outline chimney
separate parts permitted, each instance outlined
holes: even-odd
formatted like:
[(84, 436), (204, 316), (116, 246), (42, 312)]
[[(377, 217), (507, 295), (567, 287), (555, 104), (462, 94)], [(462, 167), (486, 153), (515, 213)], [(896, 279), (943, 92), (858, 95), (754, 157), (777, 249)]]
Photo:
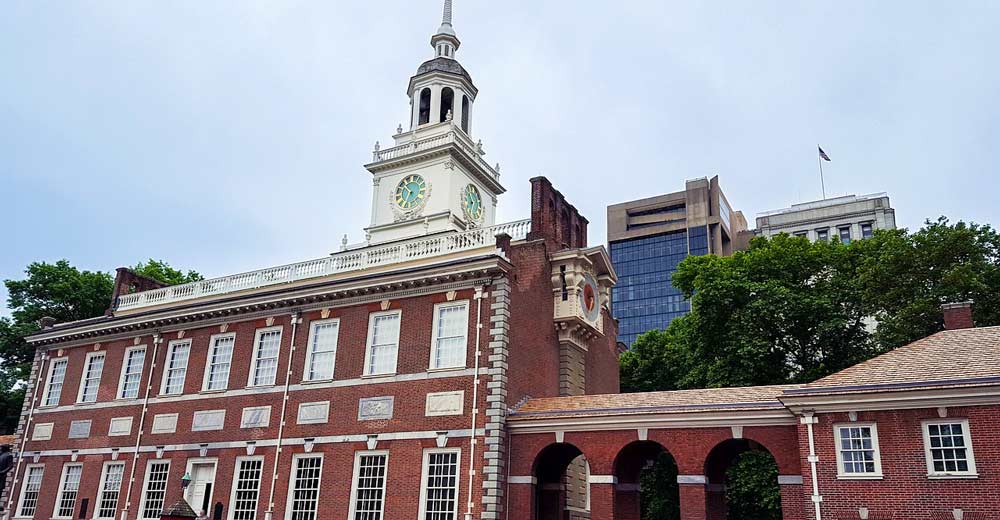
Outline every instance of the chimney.
[(944, 328), (948, 330), (963, 329), (975, 327), (972, 314), (973, 301), (967, 301), (963, 302), (942, 304), (942, 308), (944, 319)]

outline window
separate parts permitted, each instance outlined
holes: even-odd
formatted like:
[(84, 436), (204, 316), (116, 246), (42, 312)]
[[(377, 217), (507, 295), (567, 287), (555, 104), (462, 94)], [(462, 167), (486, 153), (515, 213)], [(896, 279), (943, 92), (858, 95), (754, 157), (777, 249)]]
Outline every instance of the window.
[(58, 406), (61, 395), (61, 391), (64, 383), (66, 370), (68, 365), (68, 359), (58, 359), (51, 362), (43, 400), (43, 406)]
[(103, 351), (98, 353), (91, 353), (87, 355), (81, 384), (78, 398), (78, 402), (83, 403), (92, 403), (97, 401), (99, 387), (105, 359), (107, 357)]
[(79, 490), (82, 471), (82, 465), (75, 464), (64, 466), (63, 473), (59, 489), (59, 496), (56, 503), (56, 511), (54, 517), (59, 518), (72, 518), (75, 508), (77, 496)]
[(794, 235), (795, 237), (808, 238), (808, 231), (798, 231), (800, 232), (795, 232)]
[(925, 421), (924, 426), (924, 441), (929, 477), (968, 477), (977, 476), (968, 422), (964, 419), (950, 419), (938, 421)]
[(145, 346), (133, 347), (126, 350), (119, 386), (118, 398), (123, 399), (134, 399), (138, 397), (141, 377), (144, 363), (145, 351)]
[(270, 386), (275, 384), (276, 378), (280, 343), (282, 332), (281, 326), (276, 328), (261, 329), (256, 331), (253, 356), (248, 386)]
[(331, 380), (334, 375), (335, 361), (339, 332), (339, 318), (330, 320), (318, 321), (311, 323), (310, 329), (305, 377), (305, 381)]
[(159, 519), (164, 503), (170, 464), (169, 461), (150, 460), (147, 464), (147, 469), (142, 499), (141, 514), (140, 518), (145, 519)]
[(466, 362), (468, 319), (468, 302), (442, 304), (436, 305), (433, 323), (433, 340), (430, 365), (432, 369), (464, 367)]
[(355, 520), (382, 520), (384, 503), (387, 463), (388, 452), (358, 452), (356, 456), (352, 489), (351, 512), (350, 519)]
[(372, 314), (370, 318), (369, 331), (368, 351), (366, 356), (365, 375), (392, 374), (396, 372), (400, 316), (400, 311), (392, 311), (387, 313), (380, 313)]
[(457, 520), (459, 450), (427, 450), (425, 453), (423, 471), (423, 483), (421, 493), (421, 513), (419, 517), (422, 520)]
[(841, 243), (845, 244), (849, 244), (851, 241), (851, 228), (848, 226), (838, 228), (839, 238)]
[(125, 466), (124, 462), (111, 462), (105, 464), (103, 469), (97, 505), (96, 518), (101, 519), (114, 519), (116, 512), (122, 484)]
[(861, 233), (861, 237), (864, 239), (871, 238), (873, 234), (873, 224), (870, 222), (860, 224)]
[(429, 123), (430, 116), (431, 96), (431, 92), (430, 88), (423, 88), (420, 93), (418, 108), (418, 125), (421, 125)]
[(235, 478), (232, 491), (230, 520), (256, 520), (257, 516), (260, 483), (262, 478), (263, 457), (256, 457), (252, 458), (238, 458)]
[(313, 520), (317, 519), (317, 513), (322, 465), (322, 455), (300, 456), (296, 455), (293, 462), (293, 479), (290, 483), (291, 488), (288, 494), (287, 520)]
[(206, 391), (225, 390), (228, 386), (228, 381), (235, 339), (235, 334), (228, 334), (212, 337), (209, 351), (209, 355), (203, 388)]
[(822, 241), (829, 241), (829, 228), (824, 228), (822, 229), (818, 229), (815, 231), (816, 233), (817, 240)]
[(24, 480), (22, 486), (19, 505), (17, 509), (17, 517), (32, 518), (35, 516), (44, 470), (44, 465), (30, 465), (26, 467)]
[(183, 393), (187, 367), (190, 354), (191, 340), (184, 341), (174, 341), (169, 343), (166, 359), (166, 364), (160, 393), (163, 395), (174, 395)]
[(878, 440), (876, 427), (874, 423), (854, 423), (847, 425), (834, 425), (837, 448), (838, 478), (882, 478), (882, 473), (878, 448)]

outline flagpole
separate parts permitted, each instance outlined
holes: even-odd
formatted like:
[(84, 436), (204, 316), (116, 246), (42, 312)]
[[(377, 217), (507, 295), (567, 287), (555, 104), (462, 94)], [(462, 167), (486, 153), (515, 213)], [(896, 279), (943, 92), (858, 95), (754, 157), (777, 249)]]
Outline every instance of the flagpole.
[[(817, 156), (818, 163), (821, 180), (822, 194), (824, 200), (826, 199), (825, 188), (825, 183), (822, 166), (822, 157), (818, 155)], [(817, 148), (820, 149), (820, 147), (817, 143)]]

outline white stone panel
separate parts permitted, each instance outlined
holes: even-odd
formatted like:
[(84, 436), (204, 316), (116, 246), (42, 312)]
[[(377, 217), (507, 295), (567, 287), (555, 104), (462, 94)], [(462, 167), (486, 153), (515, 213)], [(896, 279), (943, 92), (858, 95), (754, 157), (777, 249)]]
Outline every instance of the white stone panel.
[(329, 414), (329, 401), (302, 403), (298, 407), (297, 424), (323, 424), (328, 422)]
[(464, 408), (464, 391), (453, 391), (449, 392), (428, 393), (426, 397), (426, 401), (425, 416), (441, 416), (462, 415)]
[(172, 433), (176, 431), (177, 422), (178, 418), (178, 414), (174, 413), (175, 414), (161, 414), (155, 415), (153, 419), (151, 433), (155, 434)]
[(209, 410), (207, 411), (198, 411), (194, 413), (192, 423), (191, 431), (209, 431), (220, 430), (224, 428), (226, 410)]

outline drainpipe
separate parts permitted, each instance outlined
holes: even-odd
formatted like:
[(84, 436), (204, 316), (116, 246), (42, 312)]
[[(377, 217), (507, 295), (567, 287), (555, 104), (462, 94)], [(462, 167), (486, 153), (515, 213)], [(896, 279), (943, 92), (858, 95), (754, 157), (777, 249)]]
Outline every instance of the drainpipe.
[(291, 314), (291, 341), (289, 359), (287, 368), (283, 394), (278, 433), (268, 501), (268, 508), (265, 514), (265, 520), (271, 520), (273, 516), (273, 511), (274, 507), (273, 496), (278, 476), (278, 470), (282, 448), (283, 432), (286, 419), (286, 414), (290, 385), (294, 356), (296, 349), (295, 343), (297, 335), (297, 326), (302, 321), (299, 313), (295, 312)]
[(148, 404), (153, 383), (156, 366), (156, 362), (159, 346), (164, 340), (158, 331), (153, 334), (153, 349), (150, 367), (150, 371), (144, 396), (136, 440), (134, 454), (129, 477), (129, 485), (126, 493), (125, 502), (125, 506), (121, 513), (121, 520), (127, 520), (132, 492), (135, 476), (135, 472), (139, 456), (139, 450), (143, 435), (144, 423), (148, 409)]
[(19, 473), (24, 456), (24, 451), (31, 432), (31, 427), (33, 420), (33, 414), (35, 409), (35, 405), (39, 398), (39, 390), (46, 363), (49, 359), (49, 355), (44, 353), (38, 370), (28, 414), (22, 434), (23, 436), (13, 475), (14, 476), (9, 488), (10, 490), (4, 510), (3, 520), (8, 520), (10, 517), (13, 500), (17, 487), (18, 480), (17, 477)]
[(814, 416), (813, 412), (806, 412), (801, 419), (801, 422), (807, 426), (809, 449), (809, 453), (808, 460), (810, 464), (812, 485), (813, 491), (811, 498), (815, 508), (815, 516), (816, 520), (821, 520), (821, 507), (822, 497), (819, 492), (818, 484), (817, 469), (818, 458), (815, 449), (813, 424), (818, 423), (818, 419)]
[(477, 320), (475, 348), (473, 397), (472, 400), (470, 446), (468, 481), (468, 491), (467, 510), (465, 514), (465, 520), (472, 520), (473, 492), (475, 471), (476, 435), (477, 418), (479, 413), (478, 392), (480, 381), (480, 360), (481, 354), (480, 345), (483, 322), (481, 313), (484, 294), (484, 288), (477, 288), (474, 298), (478, 301), (476, 314)]

